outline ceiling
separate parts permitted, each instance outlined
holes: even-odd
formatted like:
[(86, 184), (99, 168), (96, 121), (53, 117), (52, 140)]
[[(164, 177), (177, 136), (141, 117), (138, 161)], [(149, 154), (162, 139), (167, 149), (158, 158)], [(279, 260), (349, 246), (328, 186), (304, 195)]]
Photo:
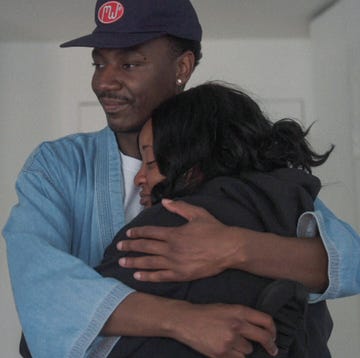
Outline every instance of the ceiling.
[[(204, 30), (204, 38), (262, 37), (308, 37), (308, 26), (311, 19), (337, 1), (331, 0), (191, 0), (198, 13)], [(0, 23), (0, 41), (64, 41), (91, 32), (93, 28), (93, 13), (96, 0), (22, 0), (10, 1), (1, 0)]]

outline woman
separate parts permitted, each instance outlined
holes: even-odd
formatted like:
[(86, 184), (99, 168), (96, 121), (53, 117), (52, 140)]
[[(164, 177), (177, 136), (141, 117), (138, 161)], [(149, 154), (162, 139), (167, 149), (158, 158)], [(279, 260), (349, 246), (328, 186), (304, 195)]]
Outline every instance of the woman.
[[(280, 357), (308, 357), (315, 358), (330, 357), (326, 344), (331, 330), (331, 320), (324, 302), (309, 306), (306, 316), (306, 293), (301, 285), (288, 281), (275, 281), (238, 270), (227, 270), (216, 276), (189, 282), (151, 283), (136, 281), (133, 276), (135, 270), (119, 268), (117, 261), (126, 254), (116, 251), (116, 242), (126, 239), (126, 231), (129, 227), (147, 225), (172, 226), (184, 224), (184, 219), (165, 210), (160, 203), (161, 198), (180, 198), (190, 203), (203, 207), (226, 225), (242, 226), (253, 230), (271, 232), (285, 236), (295, 236), (297, 219), (304, 211), (313, 210), (313, 202), (320, 189), (320, 181), (310, 174), (312, 167), (320, 165), (326, 161), (332, 149), (322, 155), (316, 154), (305, 140), (307, 133), (296, 122), (286, 119), (273, 124), (264, 116), (259, 107), (249, 96), (234, 88), (214, 83), (208, 83), (189, 90), (165, 102), (154, 111), (151, 119), (144, 126), (139, 137), (139, 146), (143, 163), (134, 183), (142, 188), (140, 202), (148, 208), (117, 234), (113, 242), (106, 251), (102, 265), (97, 269), (102, 275), (115, 277), (137, 290), (198, 303), (212, 303), (216, 302), (244, 304), (269, 313), (276, 319), (278, 333), (277, 340)], [(200, 357), (201, 355), (174, 340), (157, 338), (122, 337), (110, 356), (125, 357), (151, 357)], [(259, 346), (250, 357), (269, 357)]]

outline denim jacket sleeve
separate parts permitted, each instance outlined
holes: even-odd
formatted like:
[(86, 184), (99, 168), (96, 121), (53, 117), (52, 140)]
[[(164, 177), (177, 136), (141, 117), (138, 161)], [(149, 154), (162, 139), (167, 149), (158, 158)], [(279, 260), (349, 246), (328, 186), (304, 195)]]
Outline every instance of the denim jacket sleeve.
[(343, 297), (353, 295), (360, 293), (360, 255), (355, 253), (360, 253), (360, 237), (350, 225), (340, 220), (318, 199), (315, 200), (315, 212), (306, 212), (300, 218), (298, 224), (298, 237), (310, 237), (319, 232), (328, 255), (328, 269), (329, 285), (325, 292), (321, 294), (310, 294), (310, 302), (313, 303), (323, 300)]
[[(99, 333), (107, 319), (117, 306), (132, 290), (116, 280), (103, 278), (89, 266), (93, 253), (90, 247), (95, 242), (92, 236), (96, 236), (96, 217), (85, 208), (96, 206), (91, 199), (84, 196), (80, 198), (62, 176), (65, 166), (51, 164), (54, 158), (38, 150), (29, 159), (18, 178), (16, 187), (19, 201), (12, 211), (3, 232), (6, 241), (10, 276), (16, 305), (24, 334), (33, 357), (63, 357), (106, 356), (118, 339), (117, 337), (100, 337)], [(80, 229), (75, 230), (74, 217), (80, 213), (73, 211), (83, 205), (83, 222), (77, 218)], [(76, 240), (75, 236), (82, 235), (89, 240)], [(90, 200), (88, 205), (83, 204)]]

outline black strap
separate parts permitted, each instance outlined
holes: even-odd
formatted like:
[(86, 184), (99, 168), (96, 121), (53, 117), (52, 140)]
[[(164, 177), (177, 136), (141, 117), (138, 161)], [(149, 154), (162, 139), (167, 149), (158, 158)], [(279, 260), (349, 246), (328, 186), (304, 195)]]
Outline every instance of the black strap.
[(27, 344), (24, 336), (22, 332), (19, 348), (19, 351), (21, 356), (25, 358), (32, 358), (30, 351)]

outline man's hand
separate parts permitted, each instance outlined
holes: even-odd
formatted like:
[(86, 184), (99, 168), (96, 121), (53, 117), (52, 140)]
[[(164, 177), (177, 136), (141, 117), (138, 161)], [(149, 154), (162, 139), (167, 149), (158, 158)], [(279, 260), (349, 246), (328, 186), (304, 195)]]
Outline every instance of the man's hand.
[[(139, 269), (135, 274), (135, 278), (142, 281), (158, 282), (163, 281), (188, 281), (215, 275), (231, 266), (231, 259), (235, 252), (239, 252), (239, 246), (242, 242), (237, 238), (233, 238), (231, 234), (232, 228), (224, 225), (202, 208), (179, 201), (162, 200), (162, 203), (166, 209), (187, 219), (189, 222), (179, 227), (163, 227), (147, 226), (129, 229), (127, 235), (134, 240), (120, 241), (117, 246), (119, 250), (141, 252), (151, 256), (131, 257), (122, 258), (119, 263), (123, 267)], [(150, 272), (140, 270), (156, 270)]]
[(190, 346), (194, 349), (209, 357), (243, 358), (254, 350), (251, 341), (259, 343), (270, 355), (275, 356), (277, 353), (277, 348), (275, 343), (276, 333), (275, 325), (271, 317), (263, 313), (241, 305), (210, 304), (208, 305), (192, 305), (182, 312), (181, 316), (176, 329), (178, 333), (174, 338)]
[(306, 286), (311, 292), (322, 292), (328, 287), (327, 264), (327, 254), (321, 238), (296, 238), (284, 237), (271, 233), (258, 232), (244, 228), (227, 226), (218, 221), (204, 209), (179, 201), (162, 200), (163, 205), (166, 209), (187, 219), (189, 222), (179, 227), (162, 227), (148, 226), (133, 228), (128, 231), (128, 236), (133, 239), (119, 242), (118, 249), (126, 251), (135, 251), (143, 253), (148, 256), (131, 258), (129, 257), (120, 259), (120, 265), (129, 268), (136, 268), (135, 278), (139, 280), (156, 282), (167, 281), (186, 281), (213, 276), (229, 268), (238, 269), (274, 279), (289, 279), (300, 282)]
[(220, 304), (193, 304), (188, 302), (169, 299), (162, 297), (154, 296), (138, 292), (133, 292), (115, 310), (103, 328), (102, 334), (106, 336), (122, 336), (165, 337), (174, 339), (209, 357), (243, 358), (253, 351), (252, 342), (260, 344), (269, 354), (275, 356), (278, 350), (275, 343), (276, 333), (276, 327), (271, 317), (264, 313), (242, 305)]

